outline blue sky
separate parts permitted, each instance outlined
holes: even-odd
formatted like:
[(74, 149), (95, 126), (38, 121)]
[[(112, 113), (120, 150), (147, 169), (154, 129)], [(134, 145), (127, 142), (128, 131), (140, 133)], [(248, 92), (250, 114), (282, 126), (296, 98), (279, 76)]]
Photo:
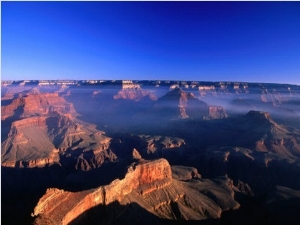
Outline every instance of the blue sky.
[(2, 79), (140, 79), (219, 81), (239, 81), (285, 83), (300, 84), (300, 2), (1, 2), (2, 19), (1, 23), (1, 41)]

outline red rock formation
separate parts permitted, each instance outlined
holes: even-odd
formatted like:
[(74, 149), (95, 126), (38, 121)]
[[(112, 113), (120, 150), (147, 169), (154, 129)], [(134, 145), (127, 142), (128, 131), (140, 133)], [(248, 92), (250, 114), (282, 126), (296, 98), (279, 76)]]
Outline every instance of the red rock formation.
[[(211, 218), (220, 218), (222, 211), (239, 208), (239, 204), (234, 199), (233, 185), (231, 180), (227, 178), (220, 178), (215, 182), (208, 180), (199, 180), (197, 172), (193, 174), (194, 182), (182, 181), (172, 179), (172, 174), (170, 164), (164, 159), (152, 161), (140, 161), (139, 164), (135, 164), (130, 167), (124, 179), (120, 180), (115, 180), (108, 185), (102, 186), (95, 189), (78, 192), (70, 192), (57, 189), (48, 189), (45, 195), (41, 198), (36, 206), (32, 215), (45, 220), (50, 220), (57, 224), (67, 224), (83, 215), (90, 209), (100, 205), (106, 207), (116, 202), (125, 207), (131, 202), (135, 202), (144, 209), (160, 218), (167, 219), (199, 220)], [(111, 214), (107, 212), (105, 218), (99, 218), (101, 224), (117, 219), (118, 215), (123, 215), (122, 211)], [(179, 174), (183, 174), (194, 172), (187, 168), (183, 168), (184, 172), (180, 172), (181, 168), (178, 167)], [(126, 220), (128, 220), (135, 219), (130, 217)]]
[(134, 165), (130, 167), (124, 179), (120, 180), (119, 179), (115, 180), (110, 184), (105, 186), (101, 186), (96, 189), (79, 192), (69, 192), (53, 188), (54, 189), (48, 189), (46, 193), (39, 201), (34, 210), (33, 217), (42, 214), (58, 224), (67, 224), (80, 215), (89, 209), (100, 204), (106, 205), (111, 203), (116, 200), (121, 201), (123, 198), (134, 190), (138, 190), (141, 196), (170, 184), (172, 180), (171, 167), (165, 159), (160, 159), (155, 161), (147, 162), (145, 161), (137, 165)]
[[(113, 153), (104, 151), (108, 148), (110, 139), (103, 135), (103, 132), (96, 130), (94, 126), (75, 119), (76, 113), (72, 104), (68, 102), (57, 93), (47, 93), (41, 94), (38, 88), (32, 88), (30, 91), (15, 99), (11, 104), (2, 107), (2, 119), (13, 118), (16, 120), (12, 123), (7, 139), (2, 142), (2, 149), (1, 153), (3, 166), (18, 167), (29, 167), (42, 166), (58, 162), (57, 148), (61, 157), (68, 150), (82, 149), (81, 157), (77, 158), (77, 163), (73, 162), (74, 168), (85, 168), (85, 170), (98, 167), (107, 159), (114, 161), (116, 157)], [(86, 154), (89, 150), (93, 153)]]
[(221, 119), (228, 118), (228, 115), (225, 110), (222, 106), (209, 106), (209, 115), (204, 119)]
[(134, 148), (132, 154), (133, 159), (137, 159), (138, 160), (142, 159), (142, 158), (139, 152), (137, 152), (139, 151)]
[(4, 120), (8, 118), (8, 117), (12, 117), (15, 113), (16, 110), (19, 109), (23, 108), (25, 103), (23, 98), (18, 98), (14, 100), (13, 99), (12, 103), (6, 106), (1, 106), (1, 120)]
[(66, 101), (66, 100), (59, 96), (58, 93), (47, 93), (45, 94), (40, 94), (26, 95), (28, 96), (24, 97), (25, 101), (23, 116), (24, 117), (30, 116), (36, 114), (41, 115), (48, 114), (48, 112), (59, 112), (64, 114), (69, 113), (75, 113), (75, 109), (74, 109), (72, 104), (67, 102)]
[[(70, 117), (55, 113), (50, 116), (36, 116), (27, 118), (13, 122), (7, 139), (2, 144), (2, 149), (1, 153), (2, 159), (2, 166), (19, 167), (28, 167), (43, 166), (47, 164), (51, 164), (59, 161), (58, 153), (62, 156), (73, 152), (66, 153), (66, 150), (72, 150), (81, 149), (84, 161), (87, 160), (89, 167), (86, 168), (97, 168), (107, 159), (115, 160), (116, 156), (105, 151), (108, 147), (111, 139), (105, 136), (100, 132), (87, 124), (80, 124)], [(76, 165), (76, 168), (85, 168), (80, 165), (81, 161), (79, 160)], [(84, 154), (90, 150), (93, 154)]]
[(10, 104), (6, 106), (2, 106), (1, 109), (2, 114), (0, 119), (4, 120), (9, 117), (13, 116), (16, 110), (19, 109), (20, 111), (20, 115), (17, 115), (21, 118), (24, 118), (32, 116), (41, 115), (46, 115), (49, 113), (58, 112), (64, 114), (71, 114), (76, 115), (75, 109), (71, 103), (69, 103), (63, 98), (58, 95), (58, 93), (50, 93), (40, 94), (39, 92), (36, 92), (25, 95), (27, 96), (17, 98)]
[(150, 96), (148, 97), (152, 100), (156, 100), (157, 98), (154, 94), (148, 91), (144, 90), (143, 90), (140, 88), (127, 88), (119, 91), (118, 94), (114, 95), (113, 98), (116, 99), (128, 99), (138, 101), (145, 97), (146, 96)]
[(10, 133), (9, 131), (8, 137), (2, 144), (1, 148), (2, 148), (1, 154), (2, 158), (2, 166), (15, 167), (28, 167), (43, 166), (47, 164), (51, 164), (59, 161), (58, 151), (52, 143), (45, 134), (47, 129), (46, 122), (47, 117), (44, 116), (40, 117), (32, 117), (21, 120), (16, 121), (12, 123)]
[(180, 91), (179, 105), (178, 105), (180, 113), (180, 117), (183, 119), (189, 118), (189, 116), (186, 111), (186, 109), (188, 105), (188, 101), (192, 99), (195, 100), (196, 100), (196, 99), (193, 93), (186, 92), (182, 91)]
[[(92, 169), (98, 168), (106, 161), (108, 161), (113, 162), (117, 160), (117, 156), (110, 150), (108, 149), (109, 141), (105, 142), (107, 143), (102, 143), (102, 145), (98, 147), (98, 150), (93, 150), (81, 153), (79, 157), (74, 157), (78, 159), (77, 160), (75, 167), (76, 170), (88, 171)], [(107, 140), (109, 140), (108, 137)]]
[(12, 130), (18, 130), (20, 128), (29, 127), (33, 127), (35, 126), (42, 129), (46, 129), (46, 119), (49, 117), (44, 116), (41, 116), (37, 117), (32, 117), (20, 120), (18, 120), (12, 123)]
[(183, 119), (185, 119), (189, 117), (186, 112), (185, 108), (187, 105), (188, 98), (188, 94), (185, 92), (181, 92), (180, 95), (179, 101), (179, 105), (180, 117)]

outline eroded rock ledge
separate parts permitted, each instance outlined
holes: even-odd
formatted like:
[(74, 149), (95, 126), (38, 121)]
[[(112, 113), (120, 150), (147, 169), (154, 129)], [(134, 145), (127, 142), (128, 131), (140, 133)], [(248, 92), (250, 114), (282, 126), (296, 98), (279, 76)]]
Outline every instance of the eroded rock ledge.
[(129, 168), (124, 180), (116, 179), (108, 185), (102, 186), (96, 189), (93, 189), (80, 192), (71, 192), (52, 188), (48, 189), (45, 195), (40, 199), (33, 212), (32, 216), (42, 215), (43, 217), (51, 219), (56, 224), (67, 224), (89, 209), (98, 205), (107, 205), (115, 201), (121, 201), (128, 194), (135, 190), (142, 196), (146, 195), (155, 190), (160, 189), (172, 183), (172, 175), (171, 168), (167, 160), (162, 159), (151, 161), (146, 161), (142, 160), (137, 164), (132, 164)]

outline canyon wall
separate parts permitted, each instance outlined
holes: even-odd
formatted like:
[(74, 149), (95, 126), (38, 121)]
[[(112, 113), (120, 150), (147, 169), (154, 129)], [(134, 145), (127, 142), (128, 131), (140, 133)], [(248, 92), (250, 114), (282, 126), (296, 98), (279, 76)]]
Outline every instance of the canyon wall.
[(145, 161), (141, 160), (137, 165), (134, 164), (130, 166), (124, 179), (117, 179), (108, 185), (97, 187), (99, 188), (80, 192), (70, 192), (54, 188), (48, 189), (45, 195), (40, 199), (33, 212), (32, 216), (37, 216), (41, 214), (45, 217), (49, 218), (54, 222), (58, 224), (67, 224), (86, 211), (100, 204), (107, 205), (115, 201), (120, 201), (128, 194), (135, 190), (142, 196), (150, 193), (155, 190), (160, 189), (172, 183), (172, 173), (171, 168), (167, 160), (163, 159), (159, 159), (154, 161)]
[(69, 114), (76, 115), (76, 112), (72, 103), (68, 103), (64, 98), (60, 97), (58, 93), (46, 93), (42, 94), (38, 93), (39, 94), (28, 94), (24, 96), (16, 98), (9, 104), (1, 107), (1, 120), (4, 120), (10, 117), (15, 116), (22, 118), (39, 115), (46, 115), (49, 113), (58, 112), (64, 114)]

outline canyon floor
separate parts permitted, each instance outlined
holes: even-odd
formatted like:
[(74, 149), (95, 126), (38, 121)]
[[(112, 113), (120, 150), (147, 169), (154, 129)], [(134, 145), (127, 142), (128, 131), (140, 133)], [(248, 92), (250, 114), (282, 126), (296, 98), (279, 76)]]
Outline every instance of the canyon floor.
[(236, 82), (155, 81), (154, 81), (1, 81), (1, 224), (10, 224), (202, 224), (299, 224), (300, 192), (300, 107), (300, 86), (284, 84), (271, 84)]

